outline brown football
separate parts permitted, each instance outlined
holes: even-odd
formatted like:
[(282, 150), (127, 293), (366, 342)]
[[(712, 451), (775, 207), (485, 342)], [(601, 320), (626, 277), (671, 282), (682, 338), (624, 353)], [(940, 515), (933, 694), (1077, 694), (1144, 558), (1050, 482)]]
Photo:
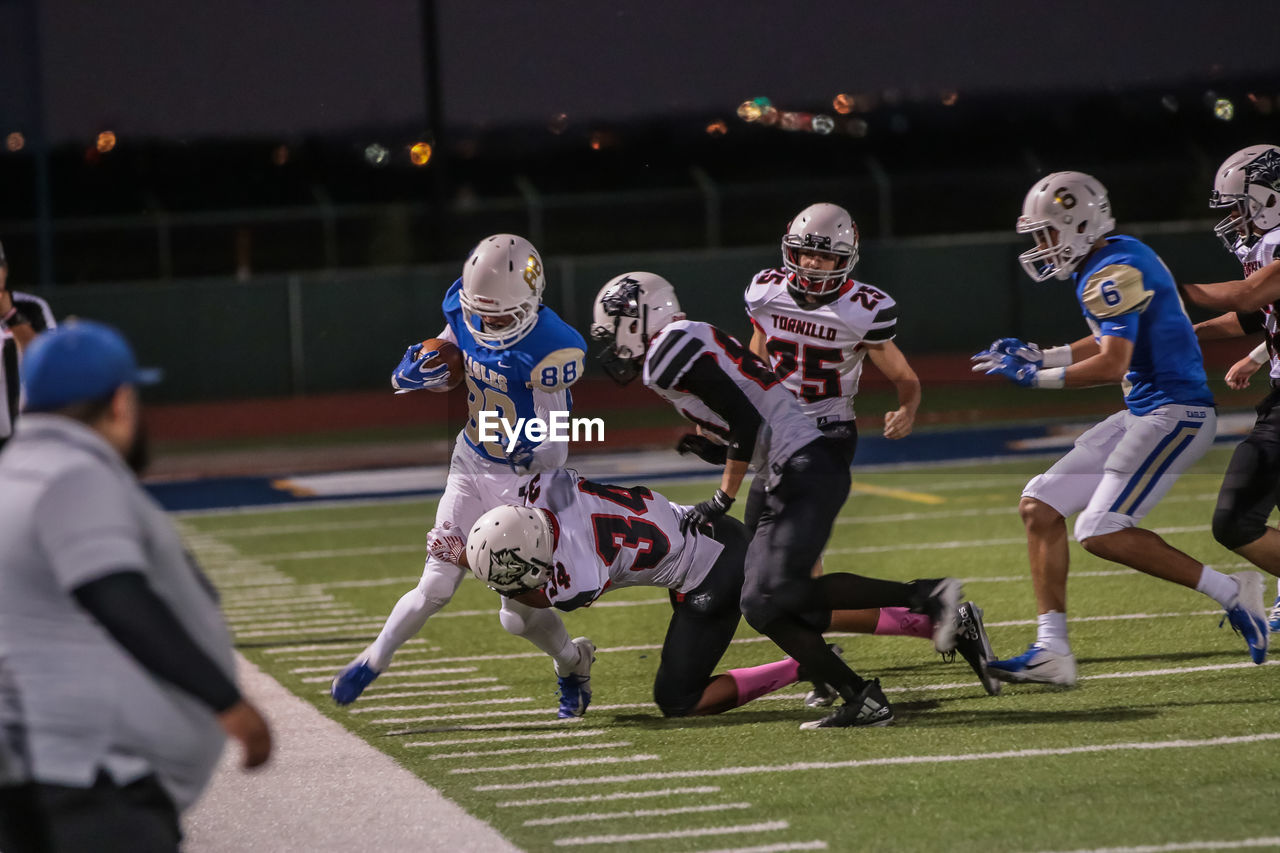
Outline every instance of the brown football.
[(436, 338), (432, 338), (422, 341), (422, 354), (436, 349), (440, 354), (426, 363), (428, 367), (434, 367), (442, 363), (448, 365), (449, 375), (447, 386), (427, 389), (438, 392), (445, 392), (455, 388), (464, 380), (464, 371), (462, 355), (460, 349), (453, 343), (447, 340)]

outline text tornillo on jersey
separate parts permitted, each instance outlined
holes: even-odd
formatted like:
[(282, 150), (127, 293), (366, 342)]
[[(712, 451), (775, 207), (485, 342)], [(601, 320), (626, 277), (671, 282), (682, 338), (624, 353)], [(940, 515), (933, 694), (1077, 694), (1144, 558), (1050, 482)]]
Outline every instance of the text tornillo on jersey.
[(493, 411), (481, 411), (477, 417), (478, 434), (481, 442), (496, 443), (505, 440), (506, 451), (510, 453), (522, 442), (536, 445), (546, 441), (559, 443), (576, 442), (604, 442), (604, 422), (602, 418), (572, 418), (567, 410), (551, 410), (547, 419), (538, 417), (518, 418), (514, 423)]

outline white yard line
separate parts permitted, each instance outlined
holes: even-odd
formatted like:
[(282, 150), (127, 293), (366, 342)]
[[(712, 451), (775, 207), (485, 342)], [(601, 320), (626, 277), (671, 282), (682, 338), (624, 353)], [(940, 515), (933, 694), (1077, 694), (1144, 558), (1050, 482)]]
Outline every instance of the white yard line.
[(1189, 749), (1249, 744), (1280, 740), (1280, 731), (1250, 735), (1189, 740), (1145, 741), (1053, 748), (931, 755), (914, 755), (827, 762), (797, 762), (788, 764), (760, 765), (657, 772), (611, 776), (564, 778), (532, 782), (496, 783), (477, 786), (473, 790), (482, 791), (541, 789), (675, 779), (710, 778), (841, 769), (1020, 759), (1114, 752)]
[(627, 756), (602, 756), (586, 758), (577, 758), (558, 761), (493, 766), (453, 768), (447, 771), (451, 775), (537, 770), (545, 768), (576, 767), (594, 765), (635, 763), (661, 760), (662, 756), (644, 753)]
[[(343, 642), (321, 643), (303, 645), (283, 644), (270, 648), (264, 649), (265, 653), (271, 655), (280, 655), (283, 659), (299, 653), (319, 651), (336, 651), (342, 649), (348, 649), (352, 651), (360, 651), (367, 647), (368, 642), (350, 641), (341, 641)], [(407, 641), (403, 646), (428, 646), (430, 641), (424, 638), (414, 638)]]
[[(409, 699), (431, 695), (455, 695), (481, 693), (501, 693), (512, 688), (510, 684), (496, 684), (488, 686), (471, 686), (471, 688), (459, 688), (451, 690), (406, 690), (402, 693), (380, 693), (371, 698), (380, 699)], [(324, 688), (320, 693), (328, 693), (330, 688)], [(488, 679), (493, 682), (498, 679)], [(369, 695), (366, 689), (365, 695)]]
[(1057, 851), (1057, 853), (1171, 853), (1175, 851), (1210, 850), (1222, 850), (1267, 847), (1280, 848), (1280, 836), (1273, 836), (1236, 840), (1206, 840), (1183, 842), (1175, 842), (1166, 844), (1099, 848), (1082, 848), (1070, 851)]
[[(550, 727), (571, 727), (584, 724), (582, 717), (554, 718), (530, 721), (508, 721), (480, 724), (455, 724), (427, 729), (418, 728), (397, 730), (393, 730), (385, 733), (387, 737), (417, 735), (434, 732), (455, 732), (484, 731), (496, 729), (534, 729)], [(461, 715), (465, 718), (470, 715)]]
[(703, 853), (786, 853), (786, 851), (799, 851), (822, 850), (828, 849), (827, 841), (820, 840), (814, 840), (805, 842), (783, 842), (765, 845), (746, 847), (722, 848), (711, 851), (703, 851)]
[[(451, 668), (439, 668), (417, 669), (383, 673), (380, 678), (385, 679), (409, 677), (423, 675), (452, 674), (473, 672), (477, 671), (477, 667), (455, 667)], [(332, 675), (328, 676), (308, 677), (301, 680), (305, 683), (326, 683), (332, 681)]]
[(618, 792), (602, 794), (575, 796), (539, 798), (498, 802), (494, 806), (501, 808), (538, 806), (553, 804), (562, 804), (600, 802), (628, 799), (643, 799), (696, 794), (711, 794), (720, 792), (720, 786), (692, 786), (633, 792)]
[[(365, 633), (373, 635), (383, 627), (385, 620), (367, 620), (362, 622), (339, 626), (310, 628), (302, 632), (309, 637), (313, 635), (353, 633)], [(235, 632), (235, 639), (238, 640), (297, 634), (299, 630), (291, 628), (270, 629)]]
[(552, 844), (559, 846), (599, 845), (680, 838), (702, 837), (719, 835), (746, 834), (787, 829), (790, 825), (785, 819), (758, 823), (660, 832), (568, 837), (555, 839)]
[(349, 713), (353, 714), (372, 713), (390, 711), (422, 710), (451, 707), (478, 706), (508, 705), (525, 703), (534, 701), (533, 697), (506, 697), (504, 698), (488, 698), (474, 701), (456, 702), (445, 702), (399, 705), (367, 706), (350, 709)]
[(742, 810), (751, 808), (751, 803), (739, 802), (676, 807), (661, 809), (642, 809), (617, 812), (599, 812), (574, 814), (551, 817), (530, 819), (523, 822), (522, 826), (545, 826), (579, 822), (605, 821), (618, 819), (656, 817), (684, 814), (702, 813), (731, 810)]
[(429, 760), (468, 758), (484, 758), (492, 756), (510, 755), (534, 753), (540, 754), (573, 752), (585, 750), (610, 749), (625, 748), (633, 745), (630, 741), (612, 742), (588, 743), (554, 746), (539, 745), (539, 746), (507, 748), (495, 750), (474, 750), (450, 753), (437, 754), (425, 756)]
[(433, 741), (424, 741), (406, 742), (401, 746), (412, 747), (433, 748), (447, 746), (507, 742), (523, 742), (535, 740), (548, 740), (581, 737), (592, 737), (610, 733), (603, 729), (585, 729), (578, 731), (554, 732), (497, 736), (472, 738), (461, 738)]

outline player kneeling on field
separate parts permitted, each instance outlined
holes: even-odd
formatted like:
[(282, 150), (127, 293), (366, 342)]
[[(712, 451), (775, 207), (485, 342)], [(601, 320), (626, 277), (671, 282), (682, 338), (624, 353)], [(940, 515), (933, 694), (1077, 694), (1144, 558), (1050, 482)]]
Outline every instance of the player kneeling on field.
[[(473, 574), (494, 589), (528, 606), (569, 610), (591, 604), (607, 589), (647, 585), (669, 589), (673, 609), (654, 685), (654, 700), (665, 716), (707, 715), (723, 712), (801, 680), (813, 680), (793, 659), (712, 675), (738, 629), (746, 552), (750, 539), (742, 523), (723, 515), (704, 527), (681, 525), (692, 508), (673, 504), (645, 486), (629, 488), (591, 482), (566, 469), (538, 474), (524, 489), (525, 506), (501, 506), (483, 514), (466, 539), (466, 559)], [(882, 693), (877, 697), (883, 708), (871, 725), (891, 723), (893, 714)]]

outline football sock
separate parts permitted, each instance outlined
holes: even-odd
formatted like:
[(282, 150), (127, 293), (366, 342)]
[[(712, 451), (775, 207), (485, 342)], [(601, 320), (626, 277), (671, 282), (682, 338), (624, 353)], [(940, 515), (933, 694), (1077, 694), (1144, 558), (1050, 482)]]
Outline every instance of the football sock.
[(847, 701), (853, 701), (866, 682), (850, 669), (840, 656), (829, 648), (822, 634), (803, 622), (791, 616), (784, 616), (774, 620), (764, 627), (763, 633), (770, 637), (781, 649), (804, 668), (806, 679), (829, 684)]
[(1050, 611), (1038, 616), (1037, 645), (1057, 654), (1070, 654), (1070, 648), (1067, 638), (1067, 626), (1065, 613), (1054, 611)]
[(379, 672), (384, 671), (389, 665), (396, 650), (420, 631), (429, 617), (441, 609), (444, 604), (428, 600), (417, 587), (402, 596), (393, 608), (378, 636), (366, 651), (368, 665)]
[(752, 667), (728, 670), (728, 675), (732, 677), (737, 688), (738, 698), (736, 706), (740, 706), (762, 696), (792, 684), (798, 680), (799, 663), (790, 658), (778, 662)]
[(932, 639), (933, 626), (931, 621), (924, 615), (911, 613), (906, 607), (887, 607), (879, 609), (879, 617), (874, 631), (875, 635), (908, 636)]
[(904, 583), (867, 577), (849, 573), (834, 573), (824, 575), (814, 581), (814, 590), (817, 594), (804, 609), (809, 610), (829, 609), (834, 610), (846, 610), (893, 607), (908, 607), (911, 602), (911, 586)]
[(1196, 590), (1208, 596), (1225, 608), (1234, 604), (1238, 594), (1238, 586), (1232, 577), (1217, 571), (1207, 566), (1203, 567), (1200, 579), (1196, 586)]

